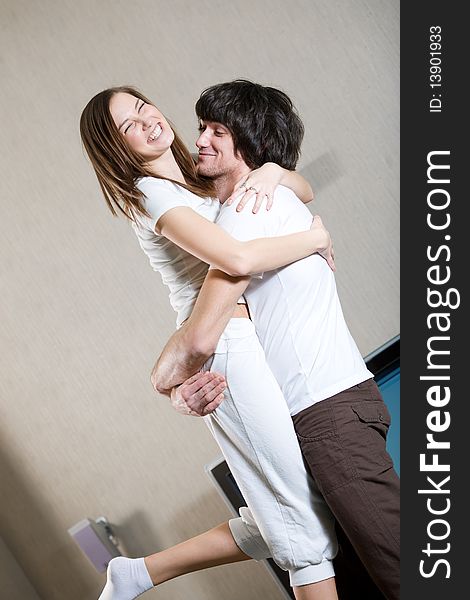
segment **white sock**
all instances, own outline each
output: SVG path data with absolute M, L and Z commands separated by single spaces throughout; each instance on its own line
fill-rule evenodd
M 98 600 L 132 600 L 153 587 L 153 583 L 148 572 L 143 558 L 132 559 L 124 557 L 116 557 L 111 560 L 107 569 L 107 582 Z

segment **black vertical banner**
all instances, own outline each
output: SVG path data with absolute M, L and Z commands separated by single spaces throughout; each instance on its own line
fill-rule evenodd
M 464 182 L 470 172 L 466 144 L 470 131 L 467 109 L 464 105 L 469 70 L 468 22 L 464 17 L 461 2 L 401 2 L 401 306 L 401 424 L 402 540 L 401 544 L 402 600 L 469 598 L 466 538 L 470 535 L 470 527 L 466 507 L 470 500 L 465 490 L 470 456 L 470 425 L 467 407 L 470 395 L 464 387 L 465 376 L 470 374 L 470 354 L 466 341 L 469 329 L 467 310 L 470 246 L 470 221 L 465 207 L 470 203 Z

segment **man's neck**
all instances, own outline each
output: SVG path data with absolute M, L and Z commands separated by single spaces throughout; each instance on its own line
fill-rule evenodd
M 214 179 L 214 182 L 218 199 L 222 205 L 230 195 L 236 183 L 249 174 L 251 169 L 246 165 L 242 165 L 244 166 L 224 174 Z

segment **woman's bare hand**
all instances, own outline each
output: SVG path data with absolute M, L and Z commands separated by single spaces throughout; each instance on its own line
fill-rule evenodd
M 273 196 L 275 189 L 282 179 L 285 169 L 274 163 L 266 163 L 261 167 L 252 171 L 237 182 L 230 196 L 226 201 L 229 206 L 233 201 L 238 200 L 237 211 L 241 211 L 250 199 L 256 196 L 255 202 L 253 206 L 252 212 L 256 213 L 265 201 L 266 203 L 266 211 L 271 209 L 273 202 Z
M 327 262 L 332 271 L 336 271 L 334 249 L 330 234 L 324 225 L 320 216 L 319 215 L 315 215 L 310 228 L 315 234 L 315 240 L 318 245 L 317 253 L 321 255 Z

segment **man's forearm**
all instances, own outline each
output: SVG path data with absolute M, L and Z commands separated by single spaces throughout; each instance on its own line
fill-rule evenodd
M 154 389 L 162 394 L 169 395 L 172 388 L 180 384 L 195 373 L 200 370 L 206 360 L 211 356 L 212 352 L 209 348 L 205 352 L 198 349 L 191 339 L 190 333 L 184 327 L 173 334 L 165 346 L 152 371 L 151 378 Z
M 217 270 L 211 270 L 206 277 L 191 315 L 183 327 L 174 334 L 167 343 L 152 372 L 152 383 L 155 389 L 161 393 L 168 395 L 173 387 L 180 384 L 200 369 L 208 358 L 213 354 L 221 334 L 232 315 L 238 299 L 244 292 L 249 282 L 249 278 L 233 278 Z

